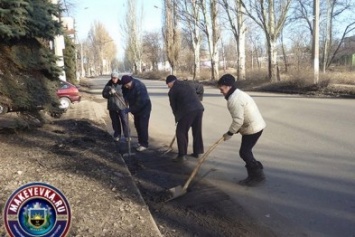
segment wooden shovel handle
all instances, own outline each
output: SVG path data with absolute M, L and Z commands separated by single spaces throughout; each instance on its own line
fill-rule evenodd
M 172 140 L 169 146 L 169 149 L 171 149 L 175 141 L 176 137 L 176 135 L 175 135 Z
M 198 170 L 202 164 L 206 159 L 211 152 L 217 147 L 217 145 L 223 141 L 224 141 L 224 137 L 222 137 L 212 145 L 207 151 L 199 160 L 197 166 L 195 167 L 187 181 L 185 183 L 183 187 L 183 188 L 185 191 L 188 187 L 190 183 L 195 176 Z

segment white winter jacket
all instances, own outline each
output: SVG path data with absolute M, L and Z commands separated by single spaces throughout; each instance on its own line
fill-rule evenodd
M 228 97 L 227 103 L 228 109 L 231 115 L 233 120 L 231 126 L 230 124 L 229 132 L 233 133 L 233 134 L 238 132 L 242 135 L 247 135 L 254 134 L 262 130 L 267 126 L 256 104 L 252 98 L 246 93 L 238 89 L 237 89 Z

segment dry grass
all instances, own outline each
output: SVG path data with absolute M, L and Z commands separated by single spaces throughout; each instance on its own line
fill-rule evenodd
M 257 69 L 253 70 L 247 70 L 246 75 L 246 80 L 238 80 L 237 83 L 238 87 L 244 90 L 262 91 L 297 94 L 337 96 L 355 96 L 355 87 L 350 86 L 355 84 L 354 72 L 347 70 L 330 70 L 325 73 L 320 72 L 318 84 L 314 84 L 314 78 L 313 71 L 309 69 L 305 69 L 300 71 L 296 70 L 289 70 L 289 73 L 280 73 L 280 81 L 276 82 L 269 82 L 267 69 Z M 201 69 L 199 81 L 206 85 L 216 85 L 216 80 L 211 80 L 211 73 L 210 69 Z M 146 72 L 136 76 L 140 77 L 163 80 L 171 73 L 169 72 Z M 179 79 L 185 79 L 192 80 L 192 74 L 188 72 L 177 72 L 176 75 Z M 220 70 L 220 77 L 224 74 L 229 73 L 237 77 L 236 70 L 232 68 L 228 68 L 226 71 Z M 344 84 L 347 86 L 339 86 L 339 84 Z

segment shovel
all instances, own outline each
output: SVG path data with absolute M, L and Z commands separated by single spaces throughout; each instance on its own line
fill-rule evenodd
M 180 185 L 169 189 L 170 195 L 170 199 L 166 200 L 169 201 L 175 199 L 185 194 L 190 183 L 197 173 L 199 169 L 202 164 L 206 159 L 211 152 L 217 147 L 217 145 L 223 141 L 224 141 L 224 138 L 222 137 L 212 145 L 208 150 L 198 161 L 198 163 L 192 172 L 190 176 L 183 186 Z
M 165 155 L 172 150 L 172 147 L 176 139 L 176 134 L 175 134 L 168 148 L 162 155 L 163 157 Z M 178 123 L 177 121 L 175 124 L 175 128 L 178 124 Z
M 133 155 L 135 155 L 135 153 L 132 154 L 131 149 L 131 133 L 129 124 L 129 120 L 128 122 L 128 139 L 127 143 L 128 147 L 128 153 L 123 154 L 123 157 L 128 157 L 126 156 L 131 157 Z
M 172 147 L 176 139 L 176 135 L 175 135 L 172 140 L 168 148 L 162 155 L 163 156 L 170 152 L 172 149 Z

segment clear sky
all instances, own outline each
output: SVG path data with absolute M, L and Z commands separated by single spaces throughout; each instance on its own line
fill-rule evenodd
M 77 33 L 78 41 L 85 40 L 94 21 L 101 22 L 106 28 L 113 39 L 115 39 L 119 57 L 121 58 L 123 54 L 121 25 L 125 18 L 126 10 L 127 0 L 76 0 L 72 2 L 75 4 L 75 8 L 69 16 L 74 17 Z M 139 13 L 143 2 L 143 31 L 148 31 L 159 30 L 161 27 L 161 12 L 162 0 L 137 0 L 137 10 Z

